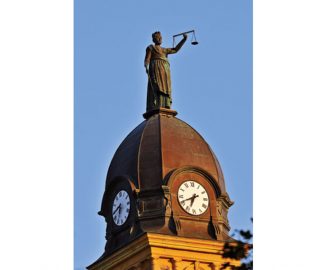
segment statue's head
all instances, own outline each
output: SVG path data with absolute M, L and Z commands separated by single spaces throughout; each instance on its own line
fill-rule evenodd
M 162 42 L 162 37 L 160 32 L 158 30 L 156 33 L 155 31 L 152 35 L 152 39 L 153 41 L 156 45 L 160 45 Z

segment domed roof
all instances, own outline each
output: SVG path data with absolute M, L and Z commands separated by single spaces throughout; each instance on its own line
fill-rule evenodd
M 159 112 L 143 115 L 147 119 L 139 125 L 126 137 L 117 150 L 110 165 L 107 176 L 106 187 L 117 177 L 125 176 L 132 181 L 137 189 L 144 190 L 160 188 L 168 177 L 176 170 L 186 166 L 198 168 L 208 173 L 218 186 L 222 194 L 226 193 L 224 178 L 218 160 L 210 147 L 198 132 L 185 122 L 175 117 L 177 112 L 171 110 L 160 108 Z

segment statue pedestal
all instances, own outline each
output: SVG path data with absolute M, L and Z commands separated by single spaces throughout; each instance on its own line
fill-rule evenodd
M 161 114 L 170 116 L 174 116 L 173 117 L 177 115 L 177 111 L 161 107 L 160 108 L 151 110 L 152 111 L 147 111 L 147 112 L 143 114 L 143 116 L 145 119 L 149 119 L 152 116 L 156 114 Z

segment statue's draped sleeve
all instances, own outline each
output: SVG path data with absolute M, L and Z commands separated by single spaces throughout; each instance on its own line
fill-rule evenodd
M 166 55 L 170 54 L 174 54 L 178 52 L 177 51 L 175 48 L 165 48 L 165 53 Z

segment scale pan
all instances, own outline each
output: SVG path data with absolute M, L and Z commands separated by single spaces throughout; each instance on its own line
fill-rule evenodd
M 191 42 L 192 45 L 197 45 L 199 43 L 196 41 Z

